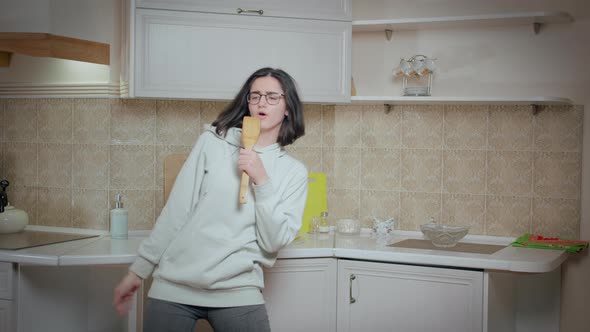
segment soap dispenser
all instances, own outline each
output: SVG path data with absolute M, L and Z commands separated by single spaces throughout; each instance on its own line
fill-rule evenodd
M 112 239 L 128 239 L 128 211 L 123 206 L 122 197 L 119 192 L 116 196 L 115 208 L 110 211 L 111 226 L 110 229 Z

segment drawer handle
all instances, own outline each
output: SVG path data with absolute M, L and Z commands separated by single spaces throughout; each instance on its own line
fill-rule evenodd
M 351 274 L 349 280 L 349 303 L 352 304 L 356 302 L 356 300 L 352 295 L 352 283 L 356 278 L 357 277 L 353 274 Z
M 262 14 L 264 13 L 262 9 L 257 10 L 253 9 L 247 9 L 237 8 L 237 12 L 238 14 L 245 13 L 256 13 L 260 15 L 264 15 Z

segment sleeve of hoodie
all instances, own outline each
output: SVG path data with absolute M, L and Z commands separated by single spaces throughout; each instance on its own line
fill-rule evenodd
M 199 191 L 205 171 L 205 161 L 206 157 L 203 151 L 208 140 L 206 134 L 200 137 L 193 148 L 183 166 L 178 174 L 168 199 L 149 237 L 142 242 L 138 250 L 138 256 L 129 269 L 143 279 L 149 277 L 160 260 L 165 251 L 176 236 L 189 219 L 192 212 L 198 203 L 199 197 Z
M 264 184 L 259 186 L 254 186 L 256 201 L 256 228 L 258 244 L 266 253 L 275 253 L 288 244 L 296 237 L 297 233 L 301 227 L 303 214 L 307 197 L 308 183 L 308 174 L 306 168 L 301 163 L 296 162 L 291 170 L 287 172 L 288 176 L 286 184 L 283 190 L 279 189 L 278 179 L 271 179 Z

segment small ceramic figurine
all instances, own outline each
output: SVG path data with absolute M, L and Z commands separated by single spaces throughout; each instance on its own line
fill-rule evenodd
M 2 180 L 0 183 L 2 190 L 0 193 L 0 233 L 14 233 L 22 231 L 28 223 L 28 214 L 24 211 L 16 208 L 9 204 L 6 188 L 9 186 L 9 182 L 6 180 Z

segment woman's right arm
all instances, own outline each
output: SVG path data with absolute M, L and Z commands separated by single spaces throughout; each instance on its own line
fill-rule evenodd
M 176 179 L 167 202 L 164 207 L 149 237 L 142 242 L 138 251 L 138 256 L 130 268 L 131 271 L 142 279 L 149 277 L 160 260 L 165 251 L 181 229 L 188 220 L 199 199 L 199 190 L 203 178 L 205 167 L 205 157 L 203 151 L 210 135 L 206 133 L 199 138 L 180 171 Z

